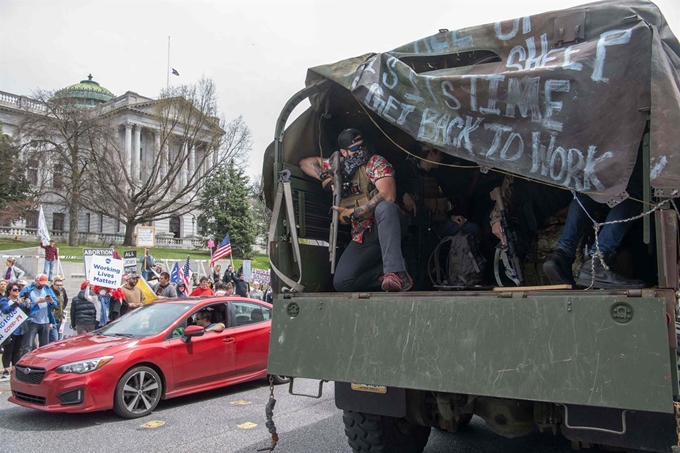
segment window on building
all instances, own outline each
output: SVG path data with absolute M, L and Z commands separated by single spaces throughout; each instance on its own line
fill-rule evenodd
M 54 166 L 53 171 L 53 188 L 58 189 L 60 189 L 64 187 L 64 178 L 63 174 L 64 168 L 62 165 L 59 164 Z
M 91 215 L 90 213 L 86 213 L 85 217 L 86 221 L 86 231 L 87 233 L 91 232 Z
M 38 227 L 38 215 L 39 215 L 38 211 L 34 211 L 30 212 L 27 212 L 25 216 L 26 228 L 33 229 L 37 229 Z
M 53 230 L 62 231 L 64 230 L 65 216 L 65 214 L 61 213 L 53 213 L 52 228 Z
M 98 232 L 103 233 L 104 218 L 103 214 L 99 214 L 98 231 Z
M 38 185 L 38 169 L 34 167 L 28 167 L 27 170 L 26 176 L 29 183 L 34 185 Z
M 169 227 L 169 231 L 173 234 L 175 238 L 179 238 L 181 237 L 180 232 L 180 227 L 181 221 L 179 216 L 174 216 L 170 218 Z

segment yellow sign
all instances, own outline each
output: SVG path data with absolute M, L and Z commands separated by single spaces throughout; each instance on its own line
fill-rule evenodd
M 243 400 L 240 400 L 236 401 L 230 402 L 231 405 L 238 406 L 250 405 L 251 403 L 251 402 Z
M 351 384 L 351 389 L 356 391 L 360 391 L 373 393 L 386 394 L 387 392 L 387 387 L 383 386 L 368 384 Z
M 258 426 L 256 423 L 250 422 L 247 422 L 237 425 L 239 428 L 244 429 L 251 429 Z
M 145 300 L 144 303 L 147 304 L 154 302 L 158 300 L 158 298 L 146 280 L 142 277 L 137 279 L 137 283 L 136 286 L 142 291 Z
M 141 425 L 142 428 L 156 428 L 164 425 L 166 423 L 163 421 L 151 421 Z

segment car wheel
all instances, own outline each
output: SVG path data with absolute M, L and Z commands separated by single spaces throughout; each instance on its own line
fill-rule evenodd
M 268 378 L 269 380 L 269 377 L 273 377 L 273 382 L 275 385 L 279 385 L 288 383 L 290 380 L 289 378 L 284 376 L 278 375 L 269 375 Z
M 125 373 L 116 386 L 114 398 L 114 412 L 123 417 L 128 418 L 136 418 L 145 416 L 151 413 L 157 407 L 162 395 L 162 382 L 158 373 L 150 367 L 144 366 L 138 366 Z
M 422 453 L 430 435 L 431 428 L 414 424 L 402 418 L 396 418 L 349 411 L 343 411 L 343 421 L 348 442 L 354 453 L 375 452 L 408 453 Z

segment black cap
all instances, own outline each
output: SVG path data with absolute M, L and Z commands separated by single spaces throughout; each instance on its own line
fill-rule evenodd
M 351 146 L 356 142 L 360 140 L 363 140 L 361 132 L 356 129 L 351 128 L 343 130 L 339 135 L 338 138 L 338 145 L 340 149 L 347 149 Z

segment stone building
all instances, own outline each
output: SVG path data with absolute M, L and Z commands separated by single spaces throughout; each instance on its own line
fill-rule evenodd
M 200 178 L 218 163 L 219 152 L 211 152 L 215 140 L 195 143 L 191 146 L 179 140 L 167 146 L 161 146 L 160 141 L 161 134 L 156 105 L 160 101 L 129 91 L 117 97 L 90 77 L 56 92 L 54 98 L 65 97 L 78 107 L 92 110 L 97 115 L 107 115 L 115 130 L 125 155 L 125 163 L 135 181 L 143 181 L 149 176 L 155 156 L 163 151 L 168 163 L 182 155 L 187 156 L 186 163 L 180 171 L 176 185 L 186 184 L 188 176 L 197 171 Z M 192 211 L 187 214 L 150 222 L 156 228 L 157 245 L 182 247 L 189 248 L 203 243 L 203 239 L 198 236 L 197 213 Z M 125 225 L 114 219 L 82 209 L 78 221 L 80 242 L 122 243 Z M 0 120 L 4 133 L 14 137 L 17 133 L 27 114 L 40 114 L 46 110 L 44 104 L 28 97 L 0 91 Z M 68 211 L 55 197 L 46 196 L 40 200 L 45 213 L 47 224 L 54 236 L 66 238 L 70 221 Z M 57 161 L 47 169 L 27 168 L 28 176 L 35 184 L 41 177 L 56 190 L 63 186 L 64 170 Z M 34 236 L 37 223 L 37 214 L 15 224 L 0 226 L 0 235 Z M 209 122 L 209 134 L 216 138 L 225 134 L 215 117 L 213 122 Z

